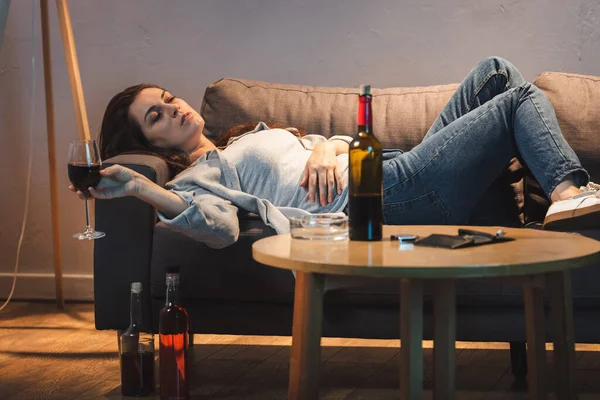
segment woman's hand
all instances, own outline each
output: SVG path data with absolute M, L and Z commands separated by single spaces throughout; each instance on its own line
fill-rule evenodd
M 302 175 L 300 186 L 304 187 L 308 189 L 308 198 L 310 202 L 315 202 L 317 187 L 319 194 L 319 200 L 322 207 L 332 202 L 335 195 L 336 187 L 338 195 L 342 193 L 343 185 L 342 177 L 339 163 L 336 157 L 336 148 L 334 144 L 330 142 L 319 143 L 315 146 L 311 155 L 308 159 L 307 163 Z
M 128 168 L 116 164 L 100 171 L 101 179 L 99 184 L 95 188 L 91 187 L 88 189 L 92 197 L 98 199 L 110 199 L 128 196 L 134 196 L 149 204 L 169 218 L 174 218 L 181 213 L 186 210 L 189 206 L 181 197 L 174 193 L 161 187 L 148 179 L 144 176 Z M 80 199 L 84 200 L 86 196 L 71 185 L 68 187 L 71 191 L 76 192 Z
M 116 164 L 100 171 L 101 179 L 99 184 L 95 187 L 90 187 L 89 192 L 93 198 L 102 199 L 110 199 L 128 196 L 137 196 L 140 192 L 143 182 L 147 180 L 145 177 L 130 169 Z M 72 184 L 68 187 L 71 191 L 76 192 L 80 199 L 85 199 L 85 195 L 81 191 L 77 191 Z

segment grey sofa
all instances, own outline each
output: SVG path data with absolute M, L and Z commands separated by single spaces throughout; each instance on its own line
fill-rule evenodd
M 97 329 L 124 329 L 128 324 L 129 282 L 143 281 L 145 320 L 156 332 L 158 312 L 164 301 L 164 274 L 167 266 L 175 264 L 181 266 L 183 302 L 189 312 L 191 332 L 218 334 L 291 335 L 294 279 L 291 273 L 259 264 L 251 259 L 251 244 L 257 240 L 275 233 L 258 218 L 245 214 L 240 216 L 241 233 L 238 243 L 221 250 L 211 249 L 187 237 L 169 230 L 157 221 L 154 209 L 134 198 L 96 202 L 96 226 L 108 236 L 96 242 L 94 255 L 95 321 Z M 330 137 L 333 133 L 355 134 L 356 89 L 284 85 L 237 79 L 222 79 L 207 87 L 200 112 L 206 121 L 205 135 L 215 137 L 237 123 L 261 120 L 306 128 L 308 133 L 319 133 Z M 554 104 L 563 132 L 592 176 L 600 178 L 600 77 L 544 72 L 533 82 L 546 93 Z M 399 338 L 398 282 L 382 281 L 326 293 L 323 334 L 334 337 Z M 517 287 L 499 283 L 464 281 L 458 287 L 457 340 L 476 341 L 525 342 L 525 332 L 521 293 Z M 418 144 L 432 122 L 458 85 L 374 89 L 374 130 L 386 147 L 407 150 Z M 470 222 L 476 225 L 535 226 L 535 221 L 542 221 L 548 202 L 525 168 L 514 159 L 501 178 L 491 188 Z M 573 282 L 575 330 L 577 342 L 600 343 L 600 268 L 590 266 L 573 272 Z M 141 173 L 161 185 L 168 180 L 166 165 L 158 157 L 129 155 L 105 160 L 105 164 L 120 163 Z M 424 336 L 431 338 L 432 329 L 427 297 Z M 495 209 L 494 218 L 483 218 L 486 206 Z M 583 234 L 600 239 L 600 231 L 588 231 Z

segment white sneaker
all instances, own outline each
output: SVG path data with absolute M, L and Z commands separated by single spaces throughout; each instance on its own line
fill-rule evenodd
M 544 220 L 543 228 L 547 230 L 564 231 L 569 231 L 587 229 L 600 229 L 600 191 L 590 190 L 581 193 L 567 200 L 555 202 L 550 206 Z

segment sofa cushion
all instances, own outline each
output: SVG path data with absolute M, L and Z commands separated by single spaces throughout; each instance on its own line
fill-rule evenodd
M 568 142 L 575 151 L 584 166 L 593 177 L 600 175 L 600 77 L 554 72 L 544 72 L 537 77 L 534 83 L 547 95 L 554 107 L 562 131 Z
M 584 167 L 589 173 L 592 180 L 600 181 L 600 77 L 556 72 L 542 72 L 534 82 L 548 97 L 553 104 L 560 127 L 567 141 L 575 151 Z M 545 195 L 539 186 L 529 178 L 526 189 L 527 193 L 525 202 L 526 212 L 529 221 L 542 221 L 549 205 Z
M 206 122 L 204 134 L 208 137 L 215 137 L 237 124 L 255 121 L 262 121 L 305 128 L 308 133 L 319 134 L 329 137 L 335 134 L 356 135 L 356 123 L 358 88 L 320 87 L 280 84 L 239 79 L 225 78 L 215 82 L 207 87 L 201 109 L 201 113 Z M 459 85 L 450 84 L 440 86 L 372 89 L 373 101 L 373 127 L 376 135 L 382 142 L 385 148 L 410 149 L 419 143 L 437 116 Z

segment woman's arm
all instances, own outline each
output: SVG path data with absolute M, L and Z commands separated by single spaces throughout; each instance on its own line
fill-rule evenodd
M 104 199 L 110 199 L 128 196 L 133 196 L 153 206 L 159 213 L 160 219 L 170 227 L 204 243 L 211 248 L 223 248 L 237 241 L 239 234 L 239 222 L 237 216 L 238 209 L 231 202 L 209 193 L 202 193 L 201 189 L 195 190 L 193 205 L 175 193 L 156 184 L 137 172 L 119 165 L 114 165 L 100 171 L 103 178 L 95 188 L 88 188 L 93 198 Z M 80 198 L 84 198 L 82 192 L 76 192 Z M 71 185 L 69 190 L 76 191 Z
M 332 146 L 335 152 L 336 156 L 341 154 L 345 154 L 348 153 L 349 149 L 349 145 L 346 141 L 342 140 L 330 140 L 330 141 L 322 143 L 316 144 L 315 148 L 320 145 L 327 145 Z
M 348 144 L 352 142 L 353 138 L 349 136 L 343 135 L 335 135 L 327 139 L 327 138 L 321 135 L 314 134 L 310 134 L 302 137 L 300 141 L 304 147 L 308 150 L 315 150 L 316 147 L 323 144 L 331 144 L 336 146 L 336 149 L 340 151 L 336 155 L 347 153 L 349 148 Z
M 144 179 L 140 184 L 135 197 L 151 205 L 166 217 L 172 219 L 186 210 L 189 206 L 183 199 L 176 194 L 157 185 L 148 179 Z

